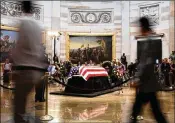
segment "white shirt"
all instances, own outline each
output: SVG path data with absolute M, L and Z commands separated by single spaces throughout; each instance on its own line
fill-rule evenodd
M 14 50 L 13 48 L 12 57 L 15 66 L 26 66 L 31 67 L 42 68 L 47 69 L 48 65 L 46 57 L 44 55 L 44 48 L 42 44 L 42 31 L 39 25 L 34 21 L 30 19 L 26 19 L 21 22 L 21 24 L 19 34 L 19 38 L 16 44 L 16 48 Z
M 4 70 L 11 70 L 11 63 L 5 63 L 4 66 Z

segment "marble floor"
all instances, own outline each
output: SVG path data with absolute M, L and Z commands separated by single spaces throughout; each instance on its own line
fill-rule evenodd
M 67 96 L 49 95 L 48 104 L 48 109 L 49 115 L 53 116 L 55 118 L 51 121 L 48 122 L 51 123 L 127 123 L 129 120 L 130 115 L 135 96 L 135 91 L 133 88 L 129 87 L 123 87 L 123 93 L 121 92 L 115 92 L 107 94 L 92 98 L 76 97 Z M 167 119 L 168 119 L 169 123 L 174 123 L 175 121 L 175 93 L 171 91 L 172 92 L 160 92 L 159 91 L 158 96 L 160 100 L 162 110 Z M 14 99 L 12 91 L 3 89 L 1 87 L 1 123 L 8 123 L 8 121 L 12 119 L 12 111 L 13 107 L 12 100 Z M 39 102 L 34 104 L 28 105 L 27 109 L 29 112 L 33 112 L 38 116 L 43 116 L 45 113 L 45 103 L 39 103 Z M 139 122 L 141 123 L 156 123 L 152 114 L 151 111 L 149 104 L 144 106 L 143 110 L 142 115 L 145 119 Z M 60 89 L 56 86 L 51 85 L 50 87 L 49 85 L 49 91 L 57 91 Z M 30 95 L 34 95 L 34 93 Z M 28 102 L 30 103 L 30 99 Z

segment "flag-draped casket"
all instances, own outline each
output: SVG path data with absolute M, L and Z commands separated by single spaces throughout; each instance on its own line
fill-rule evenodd
M 79 93 L 91 93 L 96 92 L 110 88 L 110 84 L 108 78 L 108 74 L 106 70 L 102 67 L 96 66 L 82 66 L 80 67 L 76 67 L 72 68 L 70 72 L 68 81 L 67 85 L 68 85 L 65 89 L 66 92 Z

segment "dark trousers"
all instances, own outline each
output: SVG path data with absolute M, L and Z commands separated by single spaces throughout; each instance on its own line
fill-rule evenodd
M 29 96 L 33 89 L 35 85 L 37 85 L 41 82 L 41 78 L 44 74 L 44 72 L 42 72 L 34 70 L 17 70 L 19 71 L 15 71 L 14 76 L 16 90 L 15 91 L 14 108 L 14 117 L 15 123 L 25 123 L 24 116 L 27 112 L 26 111 L 26 106 L 28 102 L 28 99 L 33 98 Z M 34 121 L 30 121 L 32 122 L 27 122 L 30 123 L 38 123 Z M 34 99 L 30 99 L 32 100 Z M 31 101 L 30 103 L 32 103 Z M 32 120 L 31 118 L 30 120 Z M 33 102 L 34 104 L 34 101 Z
M 129 71 L 129 75 L 130 77 L 134 76 L 135 72 L 134 69 L 128 69 Z
M 131 77 L 133 72 L 130 68 L 129 71 L 129 76 Z
M 44 101 L 44 97 L 45 87 L 45 82 L 43 78 L 40 83 L 38 83 L 35 87 L 35 93 L 36 91 L 35 97 L 35 101 Z
M 158 123 L 167 123 L 167 122 L 162 113 L 161 110 L 159 103 L 159 101 L 158 101 L 156 96 L 156 92 L 152 92 L 146 93 L 137 91 L 136 96 L 135 102 L 133 108 L 132 117 L 133 115 L 134 120 L 131 121 L 131 123 L 137 123 L 137 116 L 141 113 L 141 109 L 144 103 L 145 104 L 150 102 L 153 113 L 155 118 Z
M 125 67 L 126 71 L 128 69 L 127 62 L 126 63 L 122 63 Z
M 6 84 L 10 83 L 9 82 L 9 72 L 8 74 L 9 70 L 4 70 L 3 75 L 3 82 Z
M 169 72 L 163 72 L 165 79 L 165 84 L 166 86 L 170 86 L 169 81 Z
M 175 72 L 170 72 L 169 74 L 169 78 L 170 86 L 174 86 L 175 84 Z

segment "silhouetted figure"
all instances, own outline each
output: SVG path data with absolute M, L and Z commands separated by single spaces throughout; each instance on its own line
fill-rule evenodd
M 170 86 L 169 83 L 169 76 L 170 68 L 171 70 L 170 64 L 169 64 L 167 59 L 164 59 L 164 61 L 161 65 L 161 71 L 164 75 L 165 79 L 165 84 L 168 88 Z
M 151 42 L 155 40 L 150 38 L 150 36 L 152 32 L 149 21 L 146 17 L 142 17 L 139 21 L 140 22 L 141 30 L 141 34 L 147 38 L 145 40 L 149 42 L 147 45 L 146 44 L 142 50 L 138 66 L 138 71 L 136 74 L 138 85 L 135 101 L 133 108 L 132 117 L 132 123 L 136 123 L 137 121 L 137 115 L 138 117 L 141 112 L 141 109 L 143 105 L 143 104 L 150 103 L 151 105 L 152 110 L 156 120 L 159 123 L 167 123 L 161 111 L 161 108 L 159 102 L 157 98 L 156 93 L 160 88 L 159 87 L 158 81 L 154 72 L 154 65 L 156 60 L 154 58 L 154 50 L 153 50 L 154 48 L 151 44 Z
M 34 87 L 38 88 L 42 88 L 41 86 L 44 84 L 42 79 L 41 79 L 45 72 L 47 72 L 48 63 L 47 59 L 44 54 L 44 48 L 42 45 L 42 31 L 41 29 L 36 22 L 31 19 L 32 15 L 31 11 L 32 7 L 32 3 L 29 1 L 23 1 L 22 4 L 22 9 L 25 14 L 28 18 L 25 19 L 21 21 L 21 23 L 19 33 L 19 38 L 16 44 L 16 48 L 14 50 L 13 48 L 12 57 L 14 63 L 15 73 L 15 84 L 16 90 L 15 89 L 14 110 L 14 119 L 15 123 L 37 123 L 40 121 L 36 121 L 36 119 L 26 115 L 26 107 L 28 100 L 29 96 L 31 92 Z M 37 91 L 41 92 L 40 90 Z
M 134 64 L 133 65 L 134 70 L 133 74 L 134 76 L 137 71 L 137 67 L 139 63 L 140 62 L 136 59 Z
M 172 53 L 169 58 L 171 59 L 171 61 L 175 62 L 175 51 L 172 51 Z
M 127 60 L 124 52 L 123 55 L 121 57 L 121 63 L 125 65 L 126 71 L 127 69 Z
M 129 75 L 131 78 L 134 74 L 134 65 L 132 61 L 131 63 L 128 67 Z
M 59 63 L 59 59 L 58 59 L 57 55 L 54 55 L 53 59 L 54 63 L 55 65 L 55 63 Z

